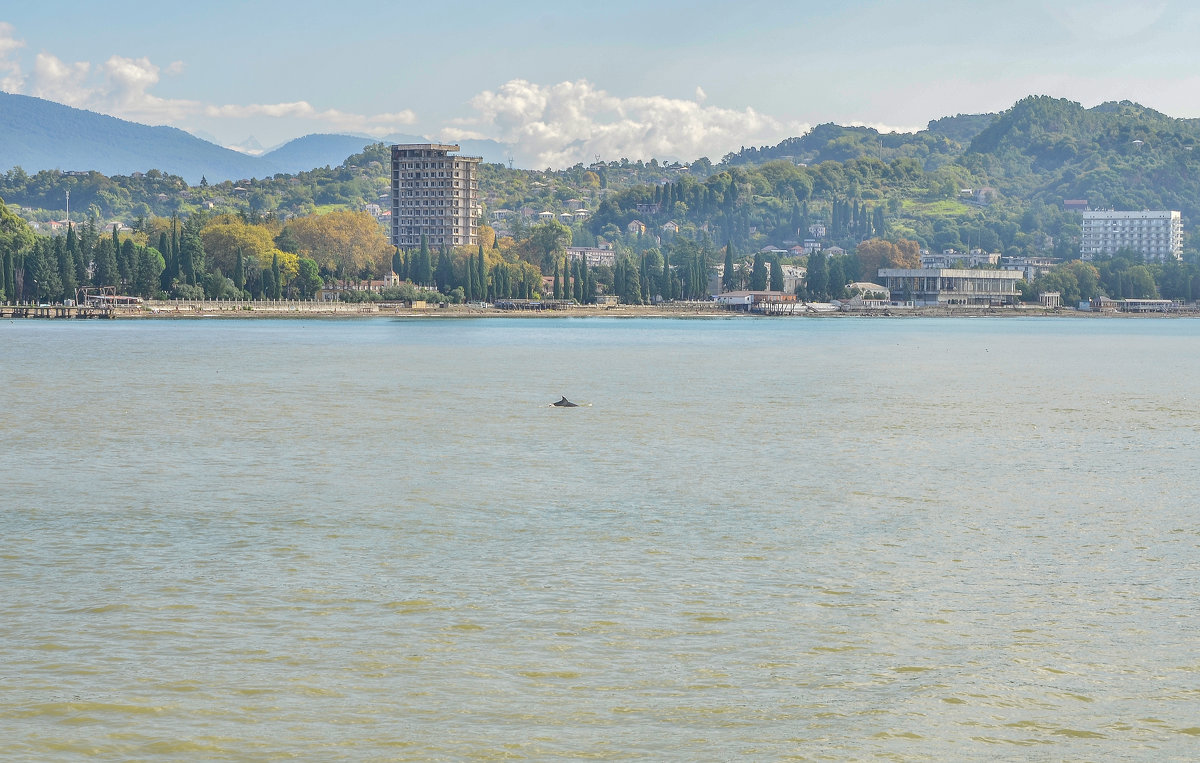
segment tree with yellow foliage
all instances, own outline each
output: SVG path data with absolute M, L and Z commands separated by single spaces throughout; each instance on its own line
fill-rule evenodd
M 209 222 L 202 231 L 201 236 L 207 257 L 213 266 L 221 268 L 223 273 L 232 273 L 236 267 L 237 254 L 240 249 L 244 256 L 261 264 L 265 263 L 269 265 L 272 255 L 276 249 L 272 233 L 264 226 L 248 224 L 236 216 L 222 216 Z
M 489 249 L 493 248 L 496 237 L 496 232 L 491 226 L 484 224 L 478 225 L 478 241 L 485 249 Z
M 877 279 L 879 268 L 920 268 L 920 251 L 918 242 L 902 239 L 893 242 L 877 238 L 861 242 L 857 246 L 855 252 L 859 262 L 860 277 L 869 280 Z
M 357 276 L 362 273 L 382 274 L 389 267 L 392 248 L 388 243 L 381 225 L 367 212 L 339 211 L 320 215 L 311 215 L 290 221 L 286 227 L 299 246 L 299 254 L 310 257 L 323 268 L 344 278 Z

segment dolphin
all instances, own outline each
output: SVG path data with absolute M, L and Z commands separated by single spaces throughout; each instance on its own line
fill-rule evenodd
M 578 405 L 568 400 L 563 395 L 560 400 L 552 404 L 553 407 L 578 407 Z

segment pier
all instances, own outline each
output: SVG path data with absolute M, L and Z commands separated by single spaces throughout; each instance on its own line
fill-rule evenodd
M 99 318 L 108 319 L 115 317 L 117 308 L 112 305 L 85 305 L 39 304 L 12 304 L 8 305 L 0 304 L 0 319 L 6 318 L 81 319 Z

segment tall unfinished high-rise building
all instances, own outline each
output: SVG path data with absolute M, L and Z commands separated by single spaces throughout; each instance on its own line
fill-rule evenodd
M 482 158 L 454 155 L 459 149 L 459 145 L 427 144 L 400 144 L 391 147 L 391 244 L 408 250 L 419 245 L 423 234 L 430 246 L 453 246 L 476 245 L 478 241 L 477 229 L 479 213 L 477 167 Z

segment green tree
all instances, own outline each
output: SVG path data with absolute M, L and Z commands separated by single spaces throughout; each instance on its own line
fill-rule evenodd
M 114 249 L 111 239 L 107 237 L 100 237 L 94 252 L 94 263 L 95 271 L 93 277 L 93 284 L 97 286 L 119 286 L 120 278 Z
M 430 252 L 425 235 L 423 233 L 418 254 L 418 270 L 416 283 L 419 285 L 430 286 L 434 284 L 434 279 L 433 266 Z
M 768 281 L 766 266 L 764 258 L 761 253 L 754 254 L 754 261 L 750 289 L 753 291 L 763 291 L 767 289 Z
M 822 300 L 828 298 L 829 278 L 825 255 L 821 252 L 815 252 L 808 257 L 806 281 L 809 298 L 816 300 Z
M 727 242 L 725 249 L 724 263 L 722 279 L 722 291 L 734 291 L 733 286 L 735 282 L 734 267 L 734 260 L 731 242 Z
M 161 283 L 161 276 L 165 269 L 165 260 L 159 251 L 154 248 L 141 246 L 136 248 L 136 255 L 138 259 L 134 289 L 136 294 L 148 298 L 153 298 L 160 289 Z
M 282 282 L 280 266 L 278 254 L 274 254 L 272 260 L 271 274 L 272 276 L 272 298 L 278 300 L 282 298 L 282 290 L 283 286 Z
M 774 291 L 783 292 L 784 288 L 784 283 L 782 265 L 779 258 L 775 256 L 770 263 L 770 290 Z
M 452 289 L 456 287 L 453 263 L 451 255 L 445 245 L 442 245 L 438 257 L 438 261 L 434 279 L 436 287 L 441 294 L 449 294 Z
M 73 237 L 69 233 L 67 239 L 55 238 L 54 252 L 59 273 L 59 279 L 61 292 L 57 298 L 61 300 L 74 299 L 77 284 L 75 279 L 76 271 L 72 249 L 74 245 Z
M 45 239 L 40 239 L 32 249 L 25 262 L 25 279 L 28 284 L 32 284 L 34 298 L 40 302 L 46 302 L 57 299 L 61 295 L 62 286 L 59 274 L 58 264 L 55 258 L 52 245 Z
M 243 253 L 239 246 L 236 253 L 236 258 L 233 279 L 235 286 L 239 291 L 244 289 L 245 285 L 245 269 Z
M 121 245 L 117 256 L 118 268 L 121 278 L 127 289 L 134 289 L 137 278 L 138 257 L 135 249 L 135 245 L 132 239 L 127 238 Z
M 537 256 L 544 270 L 548 270 L 552 259 L 555 255 L 571 244 L 572 236 L 570 229 L 557 220 L 550 220 L 533 227 L 530 238 L 530 244 Z
M 303 299 L 312 299 L 320 288 L 324 287 L 320 277 L 316 261 L 302 256 L 299 260 L 299 274 L 297 278 L 297 286 Z
M 828 258 L 827 269 L 827 287 L 828 295 L 833 299 L 842 299 L 846 297 L 846 287 L 847 279 L 845 273 L 843 259 L 840 257 L 833 256 Z
M 479 244 L 479 252 L 475 257 L 475 277 L 479 278 L 479 282 L 475 284 L 475 292 L 479 294 L 479 299 L 487 301 L 487 261 L 484 257 L 484 245 Z
M 263 299 L 275 299 L 278 292 L 275 272 L 274 268 L 261 271 L 259 282 L 260 284 L 260 290 L 257 295 Z

